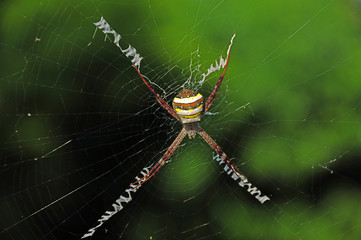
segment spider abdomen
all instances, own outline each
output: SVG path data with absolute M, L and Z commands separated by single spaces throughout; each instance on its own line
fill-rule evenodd
M 172 103 L 173 107 L 177 114 L 180 118 L 183 124 L 184 123 L 189 123 L 196 122 L 200 121 L 202 112 L 203 112 L 203 96 L 199 93 L 186 89 L 185 89 L 177 95 L 174 99 Z

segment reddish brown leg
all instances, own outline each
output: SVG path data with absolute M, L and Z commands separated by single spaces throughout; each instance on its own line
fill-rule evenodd
M 162 167 L 175 151 L 186 135 L 186 130 L 183 128 L 177 137 L 173 142 L 171 145 L 167 150 L 163 156 L 157 163 L 149 172 L 148 174 L 147 174 L 142 178 L 135 182 L 130 185 L 133 185 L 135 189 L 139 187 L 146 182 L 158 172 L 161 167 Z
M 229 158 L 223 151 L 220 147 L 204 130 L 200 130 L 198 133 L 209 145 L 221 158 L 226 164 L 229 168 L 235 174 L 243 181 L 247 181 L 247 179 L 245 175 L 240 171 L 238 169 L 231 161 Z
M 163 108 L 167 110 L 171 115 L 179 121 L 181 121 L 180 120 L 174 109 L 164 100 L 160 97 L 148 83 L 144 78 L 134 63 L 133 66 L 136 70 L 139 75 L 148 88 L 155 96 L 157 100 Z
M 227 54 L 227 58 L 226 63 L 224 67 L 224 70 L 215 87 L 205 104 L 204 114 L 206 112 L 207 112 L 216 96 L 217 93 L 223 80 L 224 76 L 225 75 L 229 60 L 231 46 L 232 46 L 234 35 L 231 40 L 231 43 L 228 49 Z

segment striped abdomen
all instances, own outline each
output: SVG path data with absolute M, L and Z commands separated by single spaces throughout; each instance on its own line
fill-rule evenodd
M 203 112 L 203 96 L 199 93 L 186 89 L 185 89 L 175 97 L 173 101 L 173 107 L 177 114 L 180 118 L 182 122 L 183 123 L 187 123 L 196 122 L 200 121 L 202 112 Z

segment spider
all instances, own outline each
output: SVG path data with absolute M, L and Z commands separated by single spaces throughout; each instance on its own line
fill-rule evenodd
M 203 97 L 200 93 L 187 89 L 183 89 L 173 100 L 172 107 L 163 99 L 159 96 L 144 78 L 135 64 L 131 63 L 144 83 L 147 87 L 154 95 L 159 104 L 172 116 L 177 120 L 182 123 L 183 128 L 170 146 L 164 154 L 151 170 L 141 178 L 131 184 L 134 188 L 138 188 L 153 177 L 173 154 L 176 150 L 186 135 L 192 140 L 198 133 L 218 155 L 221 159 L 228 167 L 236 177 L 241 179 L 243 182 L 247 181 L 246 176 L 232 163 L 230 158 L 225 154 L 221 148 L 199 125 L 202 116 L 207 112 L 215 98 L 226 73 L 230 55 L 230 50 L 235 36 L 234 34 L 227 52 L 227 56 L 223 72 L 215 86 L 211 94 L 204 105 Z
M 113 42 L 123 53 L 127 57 L 131 57 L 132 64 L 138 74 L 146 86 L 153 94 L 158 102 L 166 111 L 184 126 L 173 142 L 160 159 L 154 166 L 144 167 L 140 173 L 143 177 L 136 177 L 134 182 L 130 184 L 129 188 L 125 190 L 125 194 L 120 195 L 118 199 L 112 205 L 112 209 L 105 212 L 98 220 L 98 224 L 90 229 L 81 238 L 91 237 L 99 227 L 107 221 L 111 217 L 123 209 L 123 205 L 132 201 L 132 193 L 136 192 L 142 185 L 153 177 L 174 153 L 186 135 L 192 140 L 198 133 L 217 154 L 214 158 L 220 164 L 225 164 L 224 171 L 236 181 L 240 179 L 238 185 L 242 187 L 247 186 L 247 191 L 263 204 L 265 201 L 270 200 L 266 195 L 262 196 L 260 191 L 249 182 L 244 174 L 232 163 L 230 158 L 225 154 L 221 148 L 199 125 L 202 116 L 207 112 L 215 98 L 225 75 L 229 60 L 230 51 L 235 35 L 233 35 L 232 39 L 227 51 L 227 57 L 224 61 L 222 56 L 218 64 L 216 61 L 216 67 L 211 66 L 206 74 L 202 74 L 203 78 L 202 81 L 211 73 L 224 67 L 223 72 L 207 100 L 204 105 L 203 97 L 200 93 L 187 89 L 183 89 L 173 100 L 172 107 L 162 98 L 160 97 L 144 78 L 139 69 L 142 57 L 137 53 L 135 48 L 129 45 L 128 49 L 123 49 L 119 43 L 121 36 L 114 30 L 110 26 L 102 16 L 100 21 L 93 24 L 98 28 L 102 30 L 105 35 L 113 35 L 114 39 Z

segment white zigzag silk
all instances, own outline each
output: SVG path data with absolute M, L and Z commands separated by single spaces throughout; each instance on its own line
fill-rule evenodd
M 135 48 L 130 45 L 129 46 L 127 49 L 122 49 L 119 43 L 120 39 L 121 39 L 121 35 L 116 32 L 116 31 L 112 29 L 105 19 L 102 16 L 99 22 L 94 23 L 95 26 L 101 30 L 104 34 L 109 35 L 107 34 L 113 35 L 114 39 L 113 43 L 124 53 L 126 57 L 130 58 L 132 63 L 139 69 L 140 69 L 140 63 L 142 59 L 142 57 L 137 53 Z
M 139 184 L 138 187 L 137 187 L 131 184 L 130 184 L 129 188 L 125 190 L 126 195 L 120 195 L 118 199 L 112 204 L 113 209 L 105 212 L 97 221 L 98 225 L 88 230 L 88 232 L 82 236 L 82 239 L 90 237 L 94 234 L 97 229 L 101 226 L 110 218 L 114 215 L 122 210 L 124 205 L 132 201 L 132 193 L 134 193 L 143 185 Z M 137 181 L 141 179 L 148 174 L 150 170 L 152 167 L 152 165 L 141 169 L 143 170 L 139 173 L 143 176 L 139 177 L 138 176 L 134 179 Z
M 267 195 L 261 196 L 261 191 L 256 188 L 258 187 L 253 186 L 252 188 L 252 184 L 247 181 L 249 180 L 245 177 L 244 176 L 235 174 L 233 170 L 228 167 L 228 165 L 225 165 L 224 167 L 224 171 L 228 174 L 227 175 L 233 174 L 231 176 L 232 179 L 236 181 L 239 179 L 241 179 L 240 180 L 238 184 L 242 187 L 248 186 L 247 191 L 252 195 L 260 202 L 263 204 L 265 202 L 270 199 Z M 217 154 L 212 157 L 219 163 L 219 165 L 225 164 L 225 162 L 220 155 Z
M 233 40 L 235 36 L 235 34 L 234 34 L 231 39 L 231 41 L 227 51 L 227 55 L 226 59 L 223 59 L 221 55 L 218 63 L 216 60 L 215 65 L 214 67 L 213 64 L 207 69 L 207 73 L 203 73 L 202 75 L 202 79 L 199 82 L 200 85 L 202 85 L 206 78 L 208 76 L 212 73 L 221 69 L 224 68 L 227 62 L 228 57 L 230 52 L 230 49 L 233 43 Z

